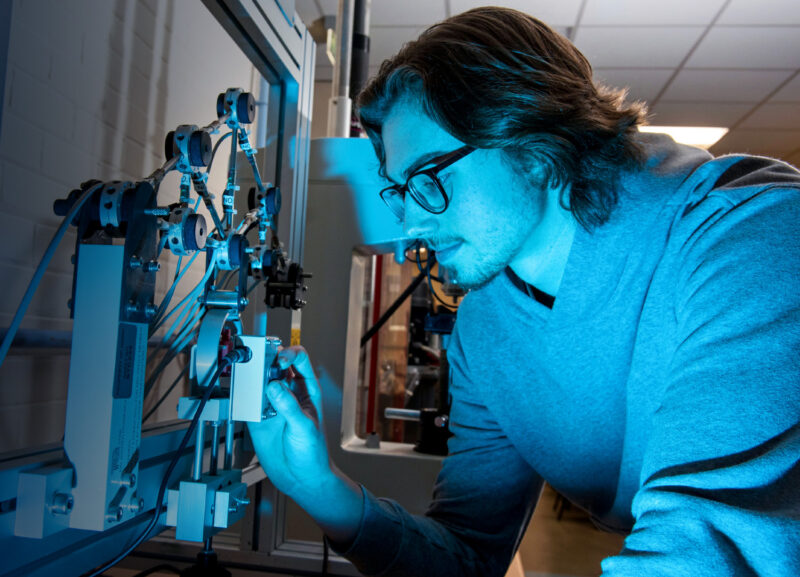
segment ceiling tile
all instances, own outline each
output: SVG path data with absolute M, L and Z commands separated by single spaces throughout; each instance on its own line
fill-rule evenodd
M 390 0 L 375 0 L 371 4 L 370 26 L 397 26 L 418 25 L 426 27 L 445 18 L 446 17 L 444 0 L 404 0 L 400 1 Z
M 770 156 L 775 156 L 793 152 L 800 147 L 800 130 L 787 130 L 783 131 L 767 130 L 736 129 L 728 133 L 716 144 L 711 149 L 714 154 L 731 153 L 747 153 Z
M 493 0 L 489 2 L 485 0 L 450 0 L 451 16 L 473 8 L 484 6 L 488 3 L 497 6 L 512 8 L 529 14 L 551 26 L 575 26 L 580 8 L 581 0 L 561 0 L 557 1 L 547 0 Z
M 759 107 L 741 123 L 741 128 L 763 128 L 786 129 L 800 129 L 800 102 L 796 103 L 766 103 Z
M 775 70 L 699 70 L 683 69 L 676 77 L 662 96 L 663 100 L 692 101 L 709 101 L 755 103 L 761 101 L 790 75 L 791 71 Z
M 704 68 L 797 68 L 800 64 L 800 27 L 740 27 L 713 27 L 696 49 L 686 64 L 687 67 Z
M 718 24 L 727 24 L 756 26 L 761 25 L 800 25 L 800 4 L 795 0 L 732 0 L 718 20 Z
M 796 102 L 800 101 L 800 74 L 798 74 L 778 91 L 770 100 L 774 102 L 779 101 L 785 101 Z
M 650 67 L 676 68 L 686 56 L 703 31 L 702 27 L 592 27 L 580 26 L 576 31 L 575 44 L 587 57 L 594 67 Z
M 650 123 L 656 125 L 703 126 L 716 126 L 729 127 L 733 125 L 753 108 L 754 104 L 709 102 L 669 102 L 661 100 L 652 107 L 650 111 L 651 116 Z
M 649 101 L 654 99 L 661 90 L 673 72 L 671 69 L 632 69 L 628 68 L 618 69 L 607 68 L 603 69 L 594 68 L 594 75 L 595 79 L 609 86 L 629 89 L 628 100 L 640 100 Z
M 612 2 L 608 0 L 588 0 L 581 19 L 581 25 L 596 25 L 609 26 L 632 25 L 700 25 L 705 26 L 710 23 L 723 4 L 725 0 L 672 0 L 668 2 L 660 0 L 616 0 Z

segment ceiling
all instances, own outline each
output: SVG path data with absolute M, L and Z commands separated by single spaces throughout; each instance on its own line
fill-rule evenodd
M 731 131 L 710 150 L 714 153 L 743 152 L 773 156 L 800 165 L 800 0 L 396 0 L 371 0 L 371 35 L 370 72 L 374 74 L 380 63 L 430 25 L 449 16 L 488 3 L 519 9 L 540 18 L 571 39 L 593 64 L 596 78 L 610 85 L 629 87 L 630 98 L 648 101 L 651 113 L 651 124 L 672 125 L 725 126 Z M 323 15 L 336 15 L 338 0 L 296 0 L 296 10 L 307 25 Z M 332 69 L 321 48 L 318 54 L 316 76 L 319 81 L 332 78 Z

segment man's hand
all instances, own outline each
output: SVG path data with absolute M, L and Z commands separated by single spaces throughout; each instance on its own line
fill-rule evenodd
M 278 365 L 288 373 L 286 380 L 269 382 L 266 395 L 278 415 L 259 423 L 248 423 L 251 436 L 262 467 L 273 484 L 305 510 L 335 542 L 347 543 L 355 537 L 360 525 L 363 508 L 363 498 L 360 488 L 352 481 L 334 469 L 330 462 L 322 424 L 322 401 L 320 387 L 307 353 L 301 346 L 295 346 L 282 350 L 278 355 Z

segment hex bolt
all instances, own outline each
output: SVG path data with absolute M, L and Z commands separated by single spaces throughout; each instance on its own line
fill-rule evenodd
M 151 260 L 144 264 L 144 271 L 147 272 L 155 272 L 160 270 L 161 266 L 159 262 L 155 260 Z
M 133 513 L 136 513 L 144 509 L 144 499 L 140 497 L 137 499 L 135 495 L 131 498 L 131 502 L 124 507 Z
M 138 313 L 140 309 L 140 307 L 138 303 L 133 301 L 130 301 L 126 306 L 127 313 L 131 315 Z
M 245 298 L 246 297 L 241 297 L 239 300 L 239 306 L 243 308 L 247 306 L 249 303 L 249 299 Z
M 70 494 L 58 492 L 54 494 L 50 510 L 51 514 L 64 515 L 69 514 L 73 508 L 74 504 L 74 498 Z
M 157 308 L 154 304 L 155 303 L 148 303 L 145 307 L 145 314 L 148 318 L 152 318 L 156 314 L 158 309 Z
M 141 259 L 136 255 L 132 255 L 129 263 L 129 267 L 132 269 L 136 269 L 142 266 L 143 263 Z
M 108 522 L 118 522 L 122 519 L 123 515 L 122 507 L 117 507 L 110 508 L 106 517 Z

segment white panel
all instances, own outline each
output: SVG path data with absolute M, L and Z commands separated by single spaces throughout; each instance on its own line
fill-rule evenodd
M 686 64 L 687 67 L 726 68 L 797 68 L 800 64 L 800 27 L 715 27 L 709 31 Z
M 796 0 L 732 0 L 719 19 L 717 24 L 750 25 L 800 25 L 800 3 Z
M 594 67 L 661 67 L 676 68 L 686 56 L 703 31 L 702 27 L 643 27 L 639 28 L 619 27 L 581 27 L 576 30 L 575 44 L 587 57 Z
M 798 103 L 767 103 L 761 106 L 741 124 L 741 128 L 763 128 L 786 129 L 800 129 L 800 102 Z
M 752 103 L 761 101 L 792 73 L 788 71 L 776 70 L 682 70 L 675 79 L 662 97 L 665 100 L 694 101 L 747 102 Z
M 729 133 L 711 149 L 715 154 L 724 153 L 744 152 L 762 155 L 773 156 L 790 153 L 800 148 L 800 130 L 775 131 L 771 130 L 755 130 L 737 129 Z
M 715 126 L 731 127 L 753 108 L 754 104 L 709 102 L 672 102 L 660 100 L 650 111 L 651 115 L 650 123 L 660 125 Z
M 380 27 L 372 26 L 370 33 L 371 40 L 370 55 L 370 65 L 379 66 L 382 61 L 395 55 L 405 43 L 416 39 L 428 26 L 421 26 L 395 27 Z
M 661 0 L 588 0 L 581 19 L 581 25 L 603 25 L 607 26 L 632 25 L 705 25 L 709 24 L 722 6 L 724 0 L 672 0 L 668 2 Z
M 489 4 L 516 9 L 531 15 L 551 26 L 575 26 L 580 7 L 581 0 L 497 0 L 493 1 L 485 0 L 450 0 L 451 14 L 455 15 L 464 11 Z
M 444 0 L 404 0 L 400 1 L 390 0 L 373 0 L 371 4 L 371 12 L 370 21 L 372 26 L 405 26 L 409 25 L 428 26 L 445 18 L 446 17 Z
M 594 79 L 610 86 L 629 89 L 628 100 L 640 100 L 649 101 L 654 99 L 662 89 L 672 73 L 672 69 L 633 69 L 629 68 L 617 69 L 600 69 L 594 68 Z

